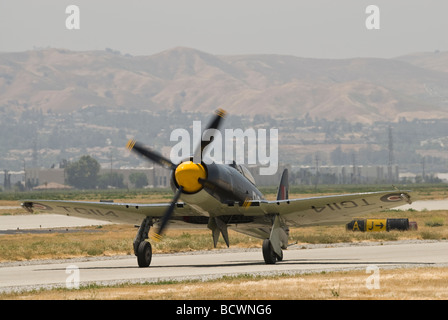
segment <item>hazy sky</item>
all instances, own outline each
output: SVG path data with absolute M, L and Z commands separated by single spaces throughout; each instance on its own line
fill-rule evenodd
M 0 52 L 21 51 L 44 47 L 54 47 L 75 50 L 102 50 L 109 48 L 134 55 L 150 55 L 173 47 L 184 46 L 215 54 L 273 53 L 318 58 L 381 57 L 388 58 L 414 52 L 448 51 L 448 1 L 443 0 L 248 0 L 46 0 L 0 0 Z M 366 21 L 370 14 L 365 12 L 368 5 L 377 5 L 380 13 L 380 30 L 367 30 Z M 66 25 L 68 5 L 79 6 L 80 30 L 67 30 Z

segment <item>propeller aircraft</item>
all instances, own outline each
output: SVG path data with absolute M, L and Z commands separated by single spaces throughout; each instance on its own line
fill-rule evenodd
M 229 164 L 194 162 L 194 158 L 199 160 L 212 139 L 202 140 L 192 156 L 175 165 L 167 158 L 134 140 L 130 140 L 127 144 L 128 149 L 161 166 L 170 169 L 172 173 L 170 183 L 175 195 L 170 203 L 144 204 L 49 200 L 26 200 L 21 203 L 22 207 L 28 211 L 41 210 L 45 212 L 112 222 L 139 225 L 138 231 L 133 242 L 133 247 L 139 267 L 148 267 L 152 259 L 152 246 L 148 239 L 159 241 L 169 224 L 191 224 L 207 226 L 211 231 L 215 248 L 221 234 L 227 246 L 230 246 L 228 228 L 263 240 L 262 254 L 266 264 L 273 264 L 283 260 L 283 252 L 288 246 L 289 228 L 316 225 L 325 225 L 343 223 L 361 214 L 390 208 L 411 202 L 410 191 L 385 191 L 294 199 L 289 199 L 288 169 L 284 169 L 279 185 L 276 200 L 267 200 L 257 187 L 253 177 L 247 168 L 234 162 Z M 226 114 L 224 110 L 218 109 L 206 129 L 218 129 Z

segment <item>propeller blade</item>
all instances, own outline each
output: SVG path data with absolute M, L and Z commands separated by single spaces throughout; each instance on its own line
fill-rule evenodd
M 217 129 L 221 126 L 220 125 L 226 114 L 226 111 L 222 109 L 219 109 L 215 111 L 215 115 L 210 122 L 208 126 L 204 131 L 201 136 L 201 140 L 200 144 L 196 149 L 193 155 L 193 162 L 197 163 L 201 162 L 204 149 L 213 141 L 213 137 L 211 137 L 209 141 L 206 141 L 202 140 L 205 131 L 209 129 Z
M 162 218 L 160 226 L 157 232 L 151 235 L 153 239 L 158 241 L 162 239 L 162 234 L 168 222 L 171 218 L 173 212 L 177 202 L 179 199 L 182 192 L 183 188 L 184 187 L 180 186 L 175 194 L 173 199 L 169 207 Z
M 177 166 L 174 164 L 168 159 L 164 157 L 158 153 L 146 147 L 142 144 L 136 141 L 131 139 L 132 140 L 129 140 L 126 146 L 128 150 L 133 151 L 143 156 L 164 167 L 168 169 L 174 170 Z

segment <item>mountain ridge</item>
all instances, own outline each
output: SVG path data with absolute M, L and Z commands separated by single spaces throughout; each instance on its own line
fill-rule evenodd
M 293 115 L 301 119 L 306 115 L 330 120 L 343 118 L 350 122 L 397 121 L 402 118 L 448 118 L 448 53 L 428 53 L 412 54 L 392 59 L 368 58 L 338 59 L 314 59 L 283 55 L 258 54 L 254 55 L 214 55 L 191 48 L 177 47 L 147 56 L 137 56 L 123 55 L 113 50 L 77 52 L 63 49 L 47 49 L 13 53 L 0 53 L 0 108 L 35 109 L 56 112 L 73 112 L 83 107 L 92 105 L 115 109 L 176 110 L 192 112 L 209 112 L 217 108 L 223 108 L 234 114 L 254 114 L 287 117 Z

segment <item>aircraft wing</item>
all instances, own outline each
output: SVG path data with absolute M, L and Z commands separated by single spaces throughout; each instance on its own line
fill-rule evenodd
M 139 225 L 145 216 L 162 217 L 170 205 L 170 203 L 148 204 L 117 203 L 107 202 L 68 201 L 53 200 L 26 200 L 21 203 L 23 208 L 30 212 L 37 211 L 84 218 L 106 221 L 114 223 L 136 224 Z M 184 203 L 178 202 L 174 210 L 174 214 L 180 216 L 200 216 L 191 206 Z
M 376 192 L 326 196 L 298 199 L 267 201 L 263 200 L 259 201 L 250 201 L 238 208 L 239 212 L 245 216 L 276 215 L 280 216 L 281 224 L 285 226 L 298 227 L 305 226 L 342 224 L 346 223 L 355 217 L 371 212 L 375 212 L 411 203 L 411 196 L 410 192 L 384 191 L 386 192 Z M 239 224 L 231 226 L 232 229 L 238 232 L 262 239 L 266 239 L 270 237 L 271 229 L 271 222 L 265 221 L 264 225 Z
M 367 213 L 386 209 L 410 203 L 411 197 L 409 192 L 386 191 L 380 192 L 361 193 L 296 199 L 268 201 L 264 200 L 246 202 L 242 205 L 231 203 L 214 206 L 213 214 L 227 216 L 235 215 L 251 217 L 261 217 L 272 214 L 279 214 L 284 223 L 290 226 L 301 226 L 345 223 L 354 217 Z M 170 205 L 169 203 L 149 204 L 116 203 L 102 202 L 72 201 L 50 200 L 26 200 L 22 202 L 22 207 L 31 212 L 36 210 L 44 212 L 105 221 L 116 223 L 140 224 L 145 216 L 162 217 Z M 203 212 L 198 211 L 186 203 L 177 202 L 173 213 L 173 217 L 204 216 Z M 250 228 L 251 223 L 239 225 L 245 228 Z M 267 228 L 271 226 L 266 223 Z
M 384 191 L 382 192 L 374 192 L 327 196 L 298 199 L 267 201 L 262 200 L 258 201 L 249 201 L 246 206 L 238 207 L 241 213 L 248 216 L 257 215 L 261 212 L 264 214 L 279 214 L 285 223 L 291 226 L 326 225 L 330 224 L 345 223 L 350 219 L 366 213 L 373 212 L 395 207 L 406 204 L 411 203 L 411 195 L 409 191 Z

